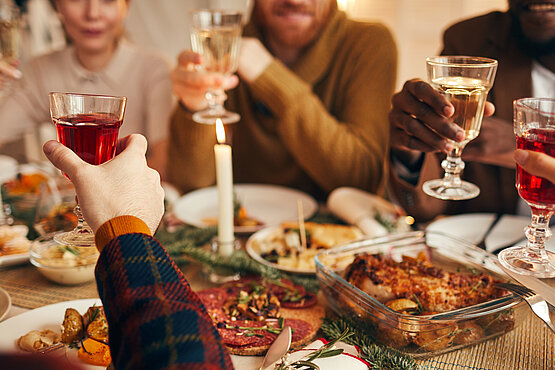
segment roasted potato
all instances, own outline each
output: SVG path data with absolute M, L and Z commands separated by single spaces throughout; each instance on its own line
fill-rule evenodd
M 485 337 L 485 332 L 483 328 L 473 322 L 465 322 L 459 324 L 459 328 L 457 333 L 454 339 L 454 344 L 458 345 L 463 344 L 473 343 L 481 338 Z
M 377 335 L 380 341 L 384 344 L 394 348 L 401 348 L 409 345 L 412 341 L 408 333 L 404 331 L 392 326 L 385 323 L 379 323 L 377 330 Z
M 422 349 L 428 351 L 436 351 L 441 350 L 448 347 L 453 343 L 455 336 L 458 331 L 458 326 L 455 324 L 446 326 L 437 324 L 432 330 L 427 330 L 418 332 L 412 341 Z
M 91 307 L 88 312 L 89 316 L 89 320 L 93 320 L 87 325 L 87 336 L 103 343 L 108 344 L 108 327 L 107 320 L 102 307 Z
M 83 337 L 84 333 L 84 328 L 83 319 L 79 312 L 72 308 L 68 308 L 65 312 L 64 319 L 61 328 L 61 341 L 65 344 L 70 344 L 79 340 Z
M 385 303 L 386 306 L 397 312 L 408 314 L 418 312 L 420 308 L 417 302 L 406 298 L 400 298 L 398 299 L 394 299 L 389 301 Z

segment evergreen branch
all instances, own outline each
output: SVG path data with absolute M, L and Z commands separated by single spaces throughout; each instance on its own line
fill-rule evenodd
M 326 338 L 336 338 L 346 331 L 353 334 L 343 340 L 345 343 L 357 346 L 360 350 L 360 356 L 369 363 L 371 368 L 376 369 L 396 369 L 400 370 L 417 369 L 416 361 L 411 357 L 388 347 L 376 344 L 367 334 L 350 323 L 344 318 L 333 319 L 325 318 L 321 328 Z
M 282 278 L 288 279 L 302 286 L 309 291 L 315 293 L 319 290 L 319 285 L 317 279 L 312 276 L 304 276 L 292 275 L 284 273 L 279 270 L 259 263 L 250 258 L 244 251 L 236 251 L 229 257 L 223 257 L 210 251 L 200 247 L 208 242 L 215 234 L 214 230 L 200 229 L 196 229 L 190 230 L 181 230 L 180 235 L 170 234 L 166 232 L 159 232 L 155 235 L 171 256 L 178 264 L 184 262 L 184 256 L 194 260 L 204 265 L 216 268 L 223 268 L 243 274 L 257 274 L 273 280 L 278 280 Z M 162 243 L 163 239 L 167 242 Z

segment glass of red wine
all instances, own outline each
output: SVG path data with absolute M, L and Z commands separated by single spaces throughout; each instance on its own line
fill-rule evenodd
M 95 95 L 70 93 L 52 92 L 49 95 L 51 118 L 56 127 L 58 141 L 75 152 L 79 157 L 88 163 L 95 165 L 101 164 L 113 158 L 116 151 L 119 129 L 123 121 L 127 97 Z M 54 235 L 54 239 L 57 243 L 73 246 L 95 246 L 94 234 L 83 217 L 78 203 L 74 211 L 78 218 L 78 224 L 74 230 Z
M 555 184 L 544 178 L 532 175 L 517 165 L 516 172 L 516 185 L 519 194 L 528 204 L 531 208 L 532 214 L 532 223 L 524 229 L 528 241 L 525 246 L 516 246 L 503 250 L 498 257 L 502 265 L 513 272 L 543 278 L 555 277 L 555 253 L 546 250 L 545 243 L 552 234 L 549 227 L 550 218 L 555 210 Z M 539 152 L 555 157 L 555 99 L 543 98 L 525 98 L 514 101 L 514 131 L 516 135 L 517 148 Z

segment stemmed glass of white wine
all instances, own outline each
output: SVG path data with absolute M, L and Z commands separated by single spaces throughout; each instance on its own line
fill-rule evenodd
M 462 200 L 475 198 L 480 194 L 480 190 L 476 185 L 461 180 L 460 175 L 464 168 L 464 163 L 461 158 L 462 151 L 467 144 L 478 136 L 480 131 L 487 95 L 493 84 L 498 64 L 496 60 L 481 57 L 463 56 L 439 56 L 426 59 L 428 82 L 451 102 L 455 110 L 451 120 L 465 130 L 465 139 L 460 142 L 453 141 L 454 148 L 442 162 L 441 166 L 445 171 L 443 179 L 429 180 L 423 184 L 423 191 L 430 196 L 445 200 Z
M 203 9 L 191 11 L 191 38 L 192 50 L 202 56 L 202 63 L 198 68 L 207 73 L 220 74 L 223 78 L 236 72 L 238 65 L 238 56 L 242 30 L 243 16 L 241 12 Z M 227 97 L 222 87 L 211 89 L 205 94 L 208 102 L 208 108 L 202 111 L 197 112 L 192 116 L 195 122 L 207 124 L 215 124 L 217 117 L 225 124 L 233 123 L 239 121 L 241 115 L 226 110 L 223 105 Z
M 19 54 L 20 22 L 20 11 L 16 4 L 11 0 L 0 0 L 0 45 L 1 59 L 8 64 L 11 64 L 18 60 Z

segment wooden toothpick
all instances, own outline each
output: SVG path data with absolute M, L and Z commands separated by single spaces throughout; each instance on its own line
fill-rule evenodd
M 302 201 L 301 199 L 298 199 L 297 203 L 298 207 L 298 214 L 299 224 L 301 243 L 302 251 L 304 251 L 307 249 L 306 234 L 304 219 Z

